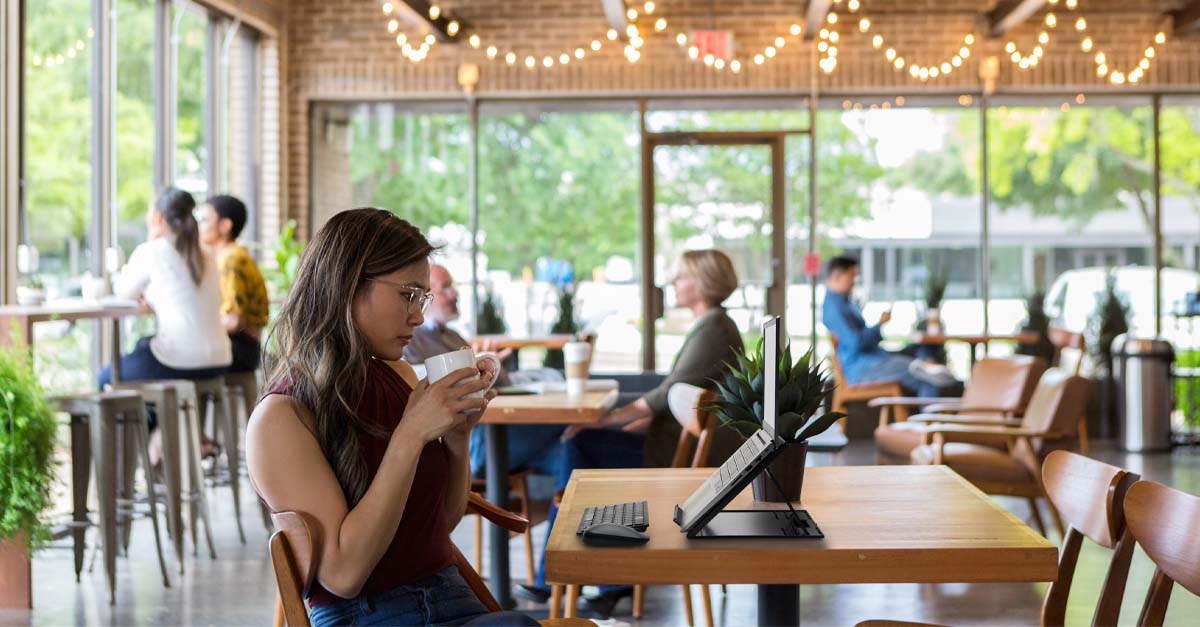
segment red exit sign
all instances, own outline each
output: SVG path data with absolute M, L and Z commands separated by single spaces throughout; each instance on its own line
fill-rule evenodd
M 700 58 L 710 54 L 715 58 L 727 60 L 731 59 L 733 55 L 733 37 L 731 31 L 704 30 L 692 32 L 691 43 L 698 49 Z

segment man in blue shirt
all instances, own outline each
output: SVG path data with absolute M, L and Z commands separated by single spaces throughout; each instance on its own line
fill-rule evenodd
M 891 319 L 891 311 L 885 311 L 877 324 L 868 327 L 858 306 L 849 297 L 860 273 L 857 259 L 840 256 L 830 260 L 827 270 L 826 292 L 822 318 L 824 324 L 838 342 L 837 355 L 847 380 L 852 384 L 879 381 L 898 381 L 906 394 L 924 397 L 937 397 L 961 385 L 945 368 L 925 359 L 919 359 L 902 352 L 890 352 L 881 347 L 881 326 Z M 913 354 L 921 356 L 919 347 Z

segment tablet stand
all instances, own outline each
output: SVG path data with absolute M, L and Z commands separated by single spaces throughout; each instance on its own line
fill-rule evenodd
M 706 526 L 690 537 L 701 538 L 746 538 L 750 537 L 777 538 L 824 538 L 823 534 L 806 510 L 796 510 L 789 502 L 785 502 L 788 508 L 786 512 L 782 510 L 723 510 L 714 516 Z M 769 468 L 764 468 L 764 471 L 782 495 L 784 490 Z

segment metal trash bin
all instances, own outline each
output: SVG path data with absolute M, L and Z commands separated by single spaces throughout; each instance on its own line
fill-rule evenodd
M 1121 446 L 1125 451 L 1139 452 L 1168 450 L 1171 444 L 1170 419 L 1174 407 L 1171 368 L 1174 358 L 1174 351 L 1171 343 L 1161 338 L 1139 339 L 1124 334 L 1115 338 L 1112 345 L 1121 433 Z

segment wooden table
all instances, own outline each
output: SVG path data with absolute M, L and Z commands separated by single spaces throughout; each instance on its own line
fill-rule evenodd
M 799 625 L 799 584 L 873 583 L 1052 582 L 1057 576 L 1058 549 L 946 466 L 807 467 L 802 501 L 798 505 L 810 513 L 826 538 L 818 540 L 786 539 L 688 539 L 673 522 L 673 510 L 712 473 L 709 469 L 580 470 L 572 474 L 546 552 L 547 581 L 575 584 L 758 584 L 759 624 Z M 587 506 L 648 500 L 650 541 L 645 545 L 615 548 L 587 547 L 575 534 L 576 523 Z M 748 489 L 732 501 L 730 508 L 781 509 L 775 504 L 755 504 Z
M 1008 341 L 1020 344 L 1036 344 L 1040 338 L 1039 334 L 1035 332 L 1021 332 L 1016 334 L 936 334 L 918 333 L 913 336 L 912 342 L 917 344 L 934 345 L 943 345 L 949 342 L 962 342 L 969 345 L 970 353 L 970 366 L 973 371 L 976 361 L 976 347 L 982 343 L 985 347 L 989 341 Z
M 518 338 L 501 335 L 482 335 L 476 336 L 476 343 L 486 343 L 491 342 L 497 350 L 509 348 L 517 350 L 529 347 L 541 347 L 549 349 L 562 349 L 565 344 L 574 340 L 575 336 L 568 334 L 562 334 L 542 337 L 524 338 Z
M 571 398 L 564 392 L 499 396 L 491 401 L 481 420 L 486 426 L 486 498 L 505 510 L 508 506 L 508 461 L 507 426 L 523 424 L 590 424 L 598 421 L 612 409 L 618 398 L 618 389 L 602 391 L 589 391 L 579 398 Z M 496 524 L 489 527 L 489 583 L 493 594 L 502 607 L 509 609 L 516 607 L 511 595 L 508 531 Z
M 16 322 L 25 345 L 32 351 L 34 338 L 33 325 L 40 322 L 63 320 L 67 321 L 90 320 L 106 320 L 111 322 L 111 345 L 113 354 L 112 371 L 112 379 L 114 383 L 120 382 L 120 358 L 121 353 L 120 320 L 125 317 L 139 315 L 140 309 L 134 305 L 91 304 L 79 302 L 59 304 L 0 306 L 0 346 L 9 345 L 11 325 Z

